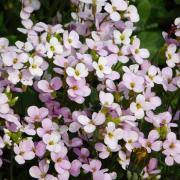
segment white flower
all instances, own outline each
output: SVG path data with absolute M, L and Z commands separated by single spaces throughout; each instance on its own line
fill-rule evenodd
M 161 76 L 159 75 L 160 71 L 158 68 L 153 65 L 152 65 L 148 68 L 147 75 L 146 74 L 145 78 L 148 83 L 147 83 L 150 87 L 154 87 L 154 83 L 161 84 L 163 80 Z
M 59 133 L 55 133 L 55 132 L 51 134 L 45 134 L 43 137 L 43 141 L 46 145 L 46 149 L 50 150 L 49 151 L 57 153 L 60 152 L 61 148 L 62 145 L 60 141 L 60 137 Z
M 105 115 L 103 113 L 99 112 L 100 113 L 93 113 L 92 118 L 93 119 L 90 119 L 86 116 L 82 115 L 81 114 L 78 118 L 79 123 L 83 125 L 84 126 L 83 128 L 86 133 L 91 133 L 95 131 L 96 127 L 97 126 L 102 125 L 104 123 L 105 119 Z
M 128 45 L 130 42 L 130 37 L 132 33 L 132 30 L 130 29 L 126 29 L 121 33 L 120 31 L 116 30 L 114 30 L 113 35 L 114 33 L 114 38 L 115 44 L 121 44 L 119 45 L 123 44 Z
M 79 40 L 79 36 L 77 32 L 73 31 L 72 30 L 69 34 L 68 31 L 65 31 L 63 35 L 64 46 L 68 49 L 71 49 L 71 47 L 76 48 L 80 48 L 81 46 L 81 42 Z
M 137 38 L 135 38 L 131 47 L 130 46 L 130 50 L 135 60 L 138 64 L 142 64 L 143 63 L 143 59 L 147 58 L 151 55 L 150 54 L 148 50 L 144 48 L 140 48 L 140 40 Z
M 15 52 L 6 52 L 8 53 L 3 53 L 2 55 L 2 59 L 3 63 L 7 66 L 13 66 L 14 69 L 21 69 L 24 65 L 23 63 L 27 62 L 28 58 L 28 55 L 25 53 L 18 54 Z
M 142 119 L 144 116 L 144 110 L 148 109 L 147 108 L 147 102 L 146 104 L 145 97 L 141 94 L 139 94 L 136 98 L 136 102 L 132 102 L 130 105 L 130 109 L 133 114 L 134 112 L 135 117 L 138 119 Z
M 139 15 L 137 9 L 134 5 L 130 5 L 130 7 L 129 5 L 124 15 L 124 17 L 128 18 L 128 20 L 129 18 L 131 22 L 138 22 L 140 18 L 139 19 Z
M 21 82 L 23 85 L 28 86 L 32 86 L 33 82 L 33 77 L 29 71 L 25 69 L 21 70 L 21 71 L 14 69 L 11 68 L 7 70 L 8 74 L 8 79 L 11 83 L 16 84 L 19 82 Z
M 110 93 L 106 93 L 102 91 L 101 91 L 99 95 L 100 103 L 101 101 L 102 106 L 108 107 L 112 105 L 114 101 L 114 96 Z
M 130 157 L 127 155 L 126 154 L 126 153 L 120 150 L 118 154 L 119 158 L 118 162 L 119 162 L 124 170 L 125 170 L 128 165 L 129 165 L 130 161 Z
M 46 44 L 47 52 L 47 56 L 48 58 L 52 58 L 54 54 L 62 54 L 63 50 L 63 49 L 62 45 L 61 45 L 56 37 L 52 37 L 49 42 L 49 43 Z
M 7 70 L 8 75 L 8 79 L 11 83 L 16 84 L 20 81 L 20 71 L 16 69 L 11 68 Z
M 118 145 L 118 141 L 123 138 L 123 130 L 119 128 L 116 129 L 115 124 L 113 122 L 109 122 L 107 125 L 106 130 L 107 131 L 104 139 L 104 143 L 110 148 L 112 149 L 116 149 Z
M 97 62 L 93 62 L 93 66 L 96 71 L 96 75 L 100 78 L 104 78 L 105 75 L 111 74 L 112 70 L 111 69 L 107 64 L 107 59 L 104 57 L 100 57 L 98 61 L 98 64 Z
M 88 70 L 84 64 L 83 63 L 79 63 L 77 64 L 75 69 L 71 67 L 68 67 L 66 70 L 66 71 L 68 75 L 68 76 L 72 76 L 77 80 L 81 80 L 79 79 L 84 78 L 88 76 Z
M 10 109 L 8 103 L 8 99 L 6 95 L 2 93 L 0 93 L 0 113 L 4 114 L 8 113 Z
M 112 4 L 108 3 L 106 5 L 104 9 L 110 14 L 110 18 L 114 21 L 118 21 L 122 18 L 121 17 L 118 11 L 124 11 L 126 10 L 128 6 L 126 1 L 122 0 L 111 0 Z
M 175 67 L 175 64 L 180 62 L 180 56 L 177 52 L 176 54 L 176 50 L 177 48 L 175 44 L 170 44 L 167 49 L 166 54 L 167 61 L 166 62 L 168 66 L 172 68 Z
M 42 76 L 43 72 L 43 70 L 39 67 L 42 65 L 43 61 L 44 60 L 40 57 L 36 55 L 37 56 L 32 57 L 34 58 L 29 58 L 30 67 L 29 68 L 30 73 L 34 76 Z
M 126 142 L 125 146 L 130 153 L 134 147 L 134 145 L 133 145 L 138 139 L 138 133 L 134 131 L 125 131 L 124 134 L 123 138 Z
M 176 36 L 179 37 L 180 37 L 180 17 L 176 18 L 174 23 L 177 27 L 177 29 L 175 33 Z

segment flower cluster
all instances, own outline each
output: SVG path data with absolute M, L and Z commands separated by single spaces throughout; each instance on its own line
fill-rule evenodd
M 175 121 L 179 111 L 172 112 L 169 106 L 164 107 L 163 94 L 177 92 L 180 85 L 178 66 L 180 61 L 179 46 L 178 40 L 179 36 L 180 18 L 175 19 L 176 31 L 174 41 L 169 40 L 168 34 L 164 33 L 166 41 L 164 56 L 165 64 L 162 69 L 148 61 L 150 54 L 148 50 L 141 47 L 140 40 L 134 33 L 135 28 L 134 24 L 140 20 L 136 7 L 125 0 L 113 0 L 109 1 L 103 0 L 72 0 L 73 5 L 79 10 L 72 13 L 72 22 L 65 26 L 60 24 L 50 25 L 43 22 L 34 23 L 30 15 L 41 7 L 39 0 L 23 0 L 20 16 L 23 28 L 17 29 L 27 37 L 26 42 L 18 41 L 14 45 L 10 45 L 8 39 L 0 37 L 0 108 L 1 128 L 4 133 L 0 138 L 0 156 L 8 148 L 12 149 L 15 161 L 21 165 L 31 160 L 35 164 L 29 168 L 29 175 L 36 179 L 57 180 L 67 180 L 70 176 L 77 177 L 86 174 L 91 174 L 94 180 L 105 179 L 103 180 L 118 179 L 117 171 L 104 162 L 108 160 L 116 164 L 119 169 L 129 169 L 133 164 L 141 166 L 143 159 L 148 159 L 141 169 L 141 178 L 148 178 L 153 177 L 160 178 L 160 169 L 158 165 L 158 158 L 164 161 L 167 166 L 171 166 L 176 163 L 180 163 L 180 143 L 173 129 L 179 127 Z M 39 97 L 39 104 L 30 104 L 26 111 L 20 114 L 16 107 L 23 93 L 31 96 L 31 90 Z M 4 164 L 2 158 L 0 165 Z

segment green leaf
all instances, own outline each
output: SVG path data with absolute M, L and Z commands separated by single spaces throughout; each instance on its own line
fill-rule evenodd
M 139 14 L 141 19 L 142 22 L 143 20 L 143 23 L 146 23 L 150 15 L 151 9 L 151 2 L 150 4 L 149 0 L 140 0 L 140 2 L 139 2 L 137 7 L 138 9 Z
M 179 5 L 180 5 L 180 0 L 175 0 L 175 3 Z
M 139 37 L 141 41 L 141 47 L 146 48 L 150 51 L 151 55 L 150 58 L 154 58 L 158 52 L 161 47 L 163 46 L 164 42 L 161 32 L 162 31 L 142 31 L 144 32 L 139 32 Z

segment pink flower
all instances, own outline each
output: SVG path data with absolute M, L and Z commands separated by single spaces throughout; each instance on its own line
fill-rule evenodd
M 49 167 L 49 163 L 48 165 L 45 159 L 44 159 L 39 162 L 39 166 L 32 166 L 29 170 L 30 175 L 34 178 L 38 179 L 51 180 L 49 179 L 53 180 L 57 180 L 55 177 L 49 174 L 47 174 Z
M 88 158 L 90 154 L 89 150 L 87 148 L 83 148 L 79 149 L 80 148 L 74 148 L 73 150 L 75 154 L 79 156 L 78 159 L 81 161 L 79 162 L 86 163 L 88 162 Z
M 73 78 L 67 78 L 67 81 L 66 79 L 68 86 L 69 84 L 68 94 L 71 100 L 73 100 L 78 103 L 80 104 L 84 102 L 85 99 L 83 98 L 89 96 L 91 91 L 89 87 L 86 84 L 86 83 L 85 79 L 80 79 L 82 80 L 77 81 Z
M 9 40 L 3 37 L 1 38 L 0 39 L 0 53 L 4 51 L 8 46 L 9 44 Z
M 151 150 L 156 151 L 156 152 L 161 150 L 162 145 L 162 141 L 158 141 L 157 138 L 158 140 L 160 136 L 159 133 L 155 130 L 151 130 L 148 136 L 148 139 L 145 139 L 141 137 L 140 136 L 139 141 L 143 147 L 147 149 L 148 153 L 151 153 Z
M 95 131 L 96 127 L 97 126 L 102 125 L 105 121 L 105 115 L 102 113 L 101 112 L 97 113 L 94 112 L 92 116 L 92 120 L 87 117 L 88 116 L 80 115 L 78 118 L 79 123 L 83 125 L 83 128 L 86 133 L 93 133 Z
M 53 124 L 51 120 L 47 118 L 43 120 L 42 123 L 42 128 L 37 128 L 37 133 L 40 137 L 44 137 L 42 136 L 49 133 L 50 134 L 53 129 Z
M 109 150 L 111 149 L 107 149 L 109 148 L 104 145 L 105 144 L 100 143 L 96 143 L 95 146 L 96 151 L 100 152 L 99 155 L 99 156 L 101 159 L 105 159 L 109 157 L 111 151 Z M 117 151 L 119 149 L 118 147 Z
M 50 93 L 51 93 L 58 90 L 62 87 L 62 82 L 60 78 L 59 77 L 55 77 L 49 82 L 46 80 L 40 80 L 37 85 L 39 89 L 43 91 L 43 92 Z
M 167 139 L 164 141 L 163 146 L 164 149 L 163 154 L 165 154 L 166 155 L 165 162 L 168 166 L 172 166 L 174 163 L 174 161 L 178 163 L 179 165 L 180 163 L 180 141 L 176 139 L 176 134 L 172 132 L 169 132 L 167 136 Z
M 44 141 L 40 141 L 37 143 L 35 143 L 35 152 L 36 156 L 41 157 L 39 158 L 43 157 L 43 156 L 46 152 L 46 147 L 45 143 L 42 142 Z
M 34 150 L 34 144 L 32 140 L 30 139 L 26 139 L 28 140 L 24 140 L 20 141 L 19 145 L 15 144 L 14 146 L 14 150 L 15 154 L 16 154 L 15 159 L 18 163 L 19 164 L 24 164 L 25 162 L 25 160 L 32 160 L 35 156 L 35 154 L 33 150 Z
M 144 169 L 143 172 L 144 170 L 143 174 L 143 178 L 151 178 L 151 176 L 154 177 L 155 176 L 159 179 L 160 176 L 156 176 L 162 171 L 157 169 L 158 161 L 156 158 L 151 158 L 148 164 Z
M 125 74 L 124 72 L 123 79 L 123 83 L 129 90 L 133 90 L 133 91 L 138 93 L 143 91 L 144 89 L 144 78 L 140 76 L 138 76 L 132 73 L 128 72 L 126 72 Z
M 4 93 L 0 93 L 0 113 L 5 114 L 7 114 L 8 113 L 10 109 L 8 103 L 8 98 L 7 97 Z
M 28 115 L 29 116 L 25 117 L 26 121 L 29 122 L 33 123 L 37 122 L 41 122 L 48 114 L 48 109 L 44 108 L 45 107 L 39 108 L 35 106 L 30 106 L 27 111 Z
M 77 160 L 73 160 L 71 163 L 71 165 L 70 174 L 75 177 L 78 177 L 80 173 L 80 170 L 82 165 L 81 161 Z
M 173 72 L 171 68 L 169 67 L 165 67 L 167 68 L 163 68 L 162 71 L 163 84 L 163 88 L 167 91 L 175 91 L 177 88 L 176 83 L 174 78 L 173 80 Z
M 102 165 L 101 161 L 99 160 L 93 160 L 95 159 L 91 160 L 89 164 L 83 164 L 82 167 L 85 171 L 86 173 L 89 172 L 90 172 L 94 173 L 100 170 Z
M 55 163 L 55 168 L 57 172 L 61 174 L 65 171 L 69 170 L 71 168 L 71 164 L 67 159 L 66 157 L 67 153 L 67 148 L 63 147 L 59 153 L 56 153 L 52 152 L 51 155 L 52 162 L 53 160 Z

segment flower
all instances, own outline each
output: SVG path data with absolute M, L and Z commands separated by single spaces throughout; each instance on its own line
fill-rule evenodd
M 115 124 L 113 122 L 109 122 L 107 125 L 106 129 L 106 133 L 104 138 L 104 142 L 108 147 L 112 149 L 116 149 L 118 146 L 118 141 L 123 138 L 123 130 L 119 128 L 116 129 Z
M 28 56 L 26 53 L 22 53 L 18 54 L 15 52 L 10 52 L 12 51 L 4 53 L 0 56 L 2 56 L 2 60 L 5 65 L 8 66 L 12 66 L 14 70 L 15 69 L 19 69 L 23 68 L 24 64 L 25 63 L 27 62 L 29 57 Z
M 162 78 L 160 74 L 160 70 L 156 67 L 153 65 L 152 65 L 148 68 L 147 75 L 145 76 L 146 82 L 147 80 L 147 85 L 153 87 L 154 87 L 154 83 L 161 84 L 162 84 L 163 79 Z
M 180 62 L 180 57 L 178 53 L 176 53 L 176 50 L 177 48 L 175 44 L 170 44 L 167 48 L 167 50 L 165 54 L 167 59 L 166 62 L 167 65 L 172 68 L 175 67 L 175 64 Z
M 129 89 L 134 91 L 135 92 L 139 93 L 143 91 L 144 89 L 144 78 L 140 76 L 136 75 L 135 74 L 130 72 L 126 72 L 125 74 L 124 72 L 123 79 L 123 84 Z
M 43 61 L 42 57 L 36 55 L 36 56 L 29 58 L 30 67 L 29 68 L 30 73 L 34 76 L 42 76 L 43 72 L 43 70 L 39 67 L 42 65 Z
M 32 160 L 35 156 L 34 151 L 33 153 L 34 145 L 34 144 L 32 140 L 30 139 L 26 139 L 28 140 L 24 140 L 20 141 L 19 145 L 15 144 L 14 147 L 14 151 L 16 155 L 15 158 L 16 162 L 18 162 L 18 164 L 24 164 L 25 162 L 25 160 Z
M 56 153 L 60 152 L 61 148 L 62 148 L 62 144 L 60 140 L 60 135 L 56 132 L 52 132 L 51 134 L 47 134 L 43 135 L 43 141 L 46 145 L 46 149 L 50 151 L 50 152 L 54 152 Z
M 145 97 L 143 95 L 139 94 L 136 98 L 136 102 L 132 102 L 130 105 L 130 109 L 133 114 L 134 112 L 135 117 L 138 119 L 142 119 L 144 116 L 144 112 L 147 108 L 147 104 L 145 100 Z
M 134 5 L 129 5 L 125 13 L 124 12 L 124 17 L 128 18 L 131 22 L 138 22 L 140 18 L 139 19 L 139 15 L 137 9 Z
M 148 50 L 143 48 L 141 50 L 140 47 L 140 41 L 137 37 L 133 42 L 132 47 L 131 45 L 130 50 L 135 60 L 138 64 L 142 64 L 143 63 L 143 59 L 145 58 L 147 58 L 151 55 L 150 54 Z
M 110 14 L 110 18 L 114 21 L 118 21 L 122 18 L 121 17 L 119 12 L 121 11 L 125 11 L 126 10 L 128 6 L 126 1 L 122 0 L 111 0 L 111 3 L 113 4 L 107 3 L 106 2 L 105 8 L 104 8 L 106 12 L 108 12 Z
M 107 64 L 107 59 L 104 57 L 100 57 L 98 61 L 98 64 L 97 62 L 93 62 L 93 66 L 96 71 L 96 75 L 100 78 L 104 78 L 105 75 L 111 74 L 112 70 L 111 69 Z
M 3 93 L 0 93 L 0 113 L 5 114 L 7 114 L 9 112 L 10 108 L 9 109 L 8 101 L 9 101 L 7 96 Z
M 99 95 L 99 99 L 101 103 L 104 107 L 109 107 L 113 104 L 114 100 L 114 96 L 110 93 L 106 93 L 102 91 L 100 91 Z
M 126 144 L 125 145 L 126 149 L 130 152 L 132 151 L 134 147 L 134 143 L 138 140 L 138 133 L 134 131 L 124 131 L 124 134 L 123 139 L 125 140 Z
M 29 170 L 29 174 L 34 178 L 42 180 L 44 179 L 45 180 L 50 180 L 48 179 L 55 180 L 57 179 L 53 176 L 49 174 L 47 174 L 47 173 L 49 169 L 49 165 L 44 158 L 43 161 L 42 159 L 39 163 L 39 166 L 32 166 Z
M 119 45 L 123 44 L 128 45 L 130 42 L 130 37 L 132 33 L 132 30 L 130 29 L 126 29 L 121 33 L 120 31 L 116 30 L 113 31 L 114 38 L 115 44 L 119 44 Z
M 158 140 L 160 136 L 159 134 L 156 130 L 152 130 L 149 132 L 148 139 L 145 139 L 141 137 L 140 136 L 139 141 L 144 148 L 146 148 L 148 153 L 151 153 L 151 148 L 153 151 L 157 151 L 156 152 L 161 150 L 162 145 L 162 141 L 158 141 L 157 138 Z
M 174 163 L 174 161 L 178 163 L 180 163 L 180 141 L 176 139 L 176 134 L 172 132 L 170 132 L 167 134 L 167 138 L 163 143 L 163 147 L 164 149 L 163 154 L 165 154 L 166 155 L 165 162 L 168 166 L 172 166 Z
M 108 158 L 109 157 L 111 152 L 116 152 L 120 149 L 120 145 L 119 147 L 118 145 L 116 149 L 111 149 L 106 146 L 102 143 L 96 143 L 95 146 L 96 151 L 100 152 L 99 153 L 99 158 L 104 159 Z
M 63 49 L 62 45 L 61 45 L 56 37 L 51 37 L 50 41 L 48 42 L 50 43 L 46 43 L 47 55 L 48 58 L 52 58 L 54 54 L 62 54 L 63 53 Z
M 149 161 L 148 165 L 145 167 L 143 171 L 144 171 L 143 174 L 143 178 L 151 178 L 152 175 L 152 177 L 156 176 L 157 180 L 158 179 L 162 176 L 158 175 L 161 171 L 162 170 L 157 169 L 158 161 L 156 158 L 151 158 Z
M 82 80 L 77 81 L 73 78 L 69 78 L 69 76 L 66 81 L 69 86 L 69 87 L 68 91 L 67 91 L 70 98 L 71 99 L 76 102 L 80 104 L 84 102 L 85 99 L 83 98 L 89 96 L 91 92 L 90 88 L 86 85 L 86 83 L 85 79 L 80 79 Z
M 51 120 L 47 118 L 45 119 L 43 119 L 42 124 L 42 128 L 38 127 L 40 128 L 37 128 L 37 134 L 41 137 L 42 137 L 46 134 L 50 134 L 53 130 L 53 124 Z
M 69 34 L 66 30 L 63 35 L 63 39 L 64 45 L 67 49 L 71 49 L 71 47 L 76 48 L 80 48 L 81 46 L 81 44 L 79 40 L 79 34 L 78 36 L 77 32 L 73 31 L 72 30 Z
M 126 169 L 130 162 L 130 154 L 128 153 L 123 152 L 121 149 L 118 153 L 119 158 L 118 161 L 121 165 L 124 170 Z
M 30 106 L 27 111 L 28 115 L 29 116 L 25 117 L 26 121 L 29 122 L 33 123 L 36 122 L 41 122 L 48 114 L 48 109 L 43 107 L 41 108 L 39 108 L 35 106 Z
M 88 162 L 88 158 L 90 154 L 89 150 L 87 148 L 83 148 L 79 149 L 80 148 L 74 148 L 74 152 L 77 156 L 78 154 L 78 160 L 79 158 L 80 162 L 87 163 Z
M 62 82 L 60 78 L 59 77 L 55 77 L 52 79 L 51 80 L 49 83 L 47 80 L 42 80 L 38 81 L 38 85 L 37 83 L 38 88 L 44 92 L 49 93 L 51 93 L 58 90 L 62 87 Z
M 100 160 L 96 160 L 94 159 L 92 160 L 91 160 L 89 164 L 83 164 L 82 167 L 85 171 L 86 172 L 90 172 L 94 173 L 100 170 L 100 169 L 102 165 L 101 161 Z
M 70 174 L 75 177 L 78 177 L 80 173 L 80 171 L 82 164 L 80 161 L 75 159 L 75 160 L 72 161 L 71 164 Z
M 81 80 L 79 79 L 84 78 L 88 76 L 88 70 L 84 64 L 83 63 L 79 63 L 77 64 L 75 69 L 71 67 L 68 67 L 66 70 L 66 71 L 68 75 L 68 76 L 73 77 L 77 80 Z
M 86 133 L 91 133 L 95 131 L 96 127 L 97 126 L 102 125 L 105 121 L 105 115 L 103 113 L 99 112 L 100 113 L 93 113 L 92 118 L 92 120 L 91 120 L 86 116 L 82 115 L 81 114 L 78 118 L 79 123 L 83 125 L 84 126 L 83 128 Z
M 62 147 L 60 151 L 57 153 L 52 152 L 51 154 L 51 158 L 55 163 L 55 167 L 56 171 L 60 174 L 64 173 L 64 171 L 66 171 L 70 169 L 71 168 L 71 164 L 67 159 L 66 161 L 67 149 L 68 148 Z
M 173 72 L 171 68 L 170 67 L 166 67 L 162 69 L 162 75 L 163 83 L 162 81 L 163 87 L 166 91 L 173 91 L 177 90 L 176 81 L 175 83 L 176 78 L 173 79 Z

